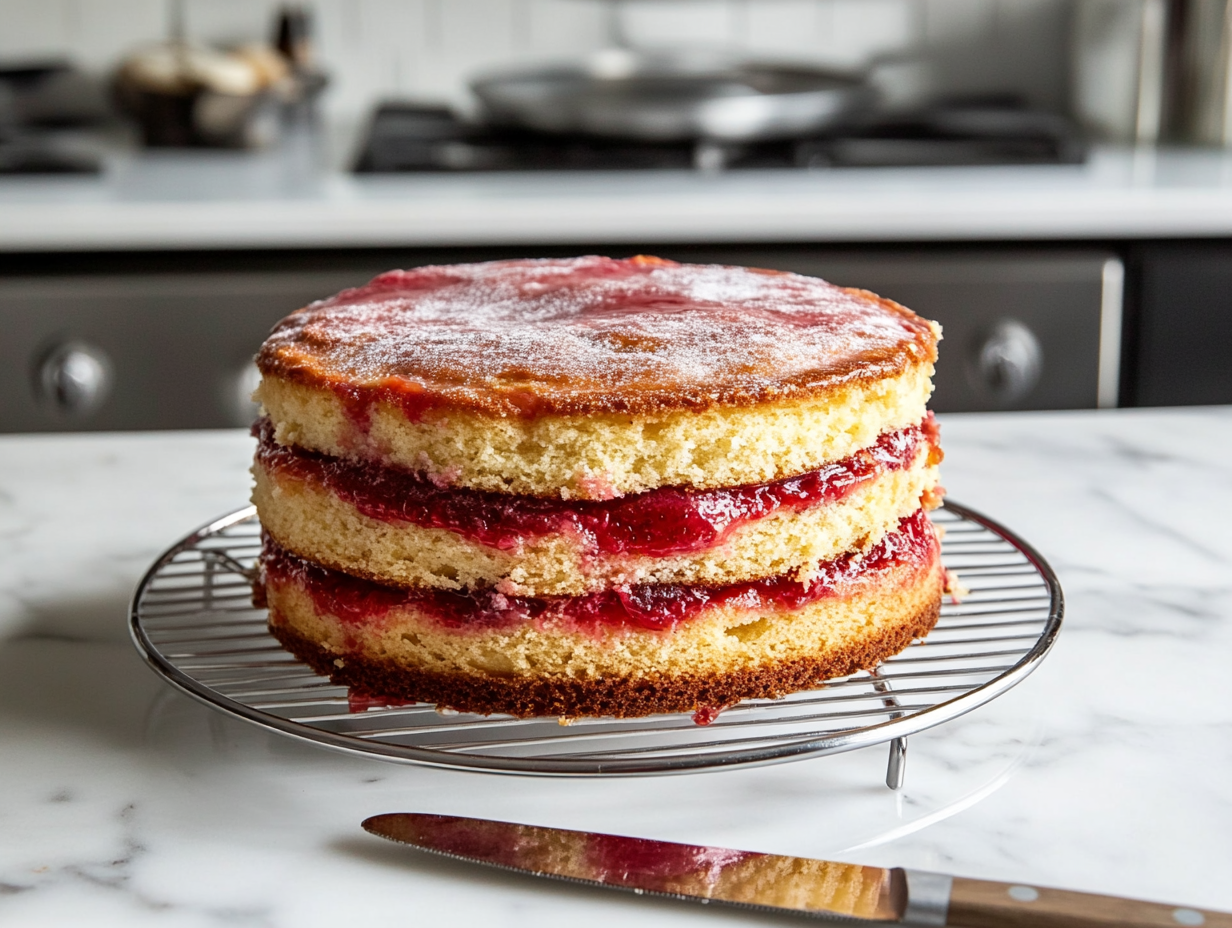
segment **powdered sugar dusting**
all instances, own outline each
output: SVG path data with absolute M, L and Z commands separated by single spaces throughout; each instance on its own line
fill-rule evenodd
M 928 323 L 886 300 L 799 275 L 720 266 L 680 265 L 655 259 L 588 258 L 524 260 L 387 272 L 366 285 L 313 304 L 280 322 L 258 358 L 262 371 L 314 384 L 330 384 L 397 401 L 414 417 L 433 407 L 458 406 L 504 415 L 552 412 L 640 411 L 666 407 L 702 408 L 717 404 L 754 402 L 810 393 L 860 377 L 884 376 L 935 354 L 935 336 Z

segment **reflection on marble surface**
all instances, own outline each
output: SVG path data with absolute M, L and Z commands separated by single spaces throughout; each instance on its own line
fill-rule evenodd
M 945 419 L 946 482 L 955 498 L 992 514 L 1034 542 L 1056 567 L 1068 595 L 1067 624 L 1053 653 L 1036 674 L 1001 699 L 941 728 L 912 738 L 905 790 L 898 796 L 883 787 L 885 748 L 752 770 L 647 779 L 553 780 L 440 771 L 338 755 L 228 719 L 170 690 L 145 668 L 126 639 L 125 603 L 145 565 L 169 542 L 245 499 L 250 439 L 239 433 L 0 438 L 0 842 L 0 922 L 7 924 L 327 925 L 485 922 L 496 925 L 618 924 L 633 918 L 679 923 L 750 923 L 749 916 L 554 885 L 428 857 L 363 834 L 358 823 L 372 813 L 408 810 L 479 816 L 884 865 L 911 866 L 1232 909 L 1232 885 L 1220 876 L 1232 865 L 1232 802 L 1225 785 L 1232 745 L 1232 531 L 1232 409 L 1209 410 L 956 416 Z

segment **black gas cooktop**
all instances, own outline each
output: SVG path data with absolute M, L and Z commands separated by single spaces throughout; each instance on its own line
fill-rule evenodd
M 1087 147 L 1073 125 L 1061 116 L 1009 104 L 957 102 L 914 112 L 879 116 L 822 136 L 743 144 L 718 142 L 656 143 L 581 136 L 552 135 L 464 122 L 446 108 L 388 102 L 376 109 L 354 170 L 361 173 L 676 169 L 719 170 L 899 166 L 1081 163 Z

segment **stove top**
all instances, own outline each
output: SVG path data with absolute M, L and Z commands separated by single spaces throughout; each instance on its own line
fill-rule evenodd
M 404 103 L 384 103 L 376 110 L 354 169 L 357 173 L 684 169 L 704 171 L 899 166 L 1081 163 L 1087 148 L 1073 124 L 1061 116 L 1010 104 L 958 102 L 913 112 L 879 116 L 822 136 L 743 144 L 704 140 L 691 143 L 656 143 L 582 136 L 553 135 L 464 122 L 446 108 Z

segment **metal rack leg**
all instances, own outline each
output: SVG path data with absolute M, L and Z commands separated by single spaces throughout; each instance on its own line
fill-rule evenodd
M 904 781 L 907 742 L 905 737 L 894 738 L 890 743 L 886 780 L 887 786 L 894 791 L 900 789 Z M 894 709 L 889 715 L 892 720 L 903 717 L 900 704 L 888 681 L 882 678 L 878 667 L 869 671 L 875 691 L 883 695 L 883 702 L 886 707 Z
M 886 785 L 893 790 L 897 790 L 901 788 L 904 782 L 907 745 L 907 738 L 897 738 L 890 741 L 889 755 L 886 778 Z

